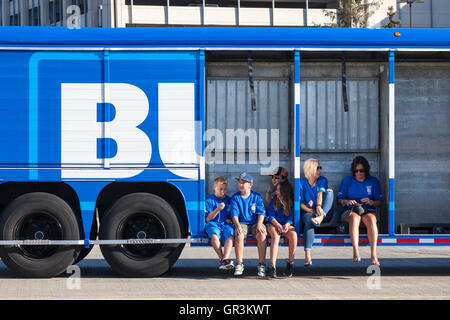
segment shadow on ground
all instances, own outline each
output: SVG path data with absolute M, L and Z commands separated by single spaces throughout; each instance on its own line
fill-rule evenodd
M 380 260 L 381 265 L 380 269 L 381 275 L 386 276 L 400 277 L 417 276 L 450 276 L 450 258 L 386 258 Z M 366 276 L 374 271 L 368 272 L 370 260 L 365 258 L 359 263 L 354 263 L 349 259 L 315 259 L 312 266 L 308 267 L 303 267 L 304 259 L 295 260 L 294 277 L 300 277 L 317 278 L 332 277 L 340 279 L 355 277 Z M 235 278 L 232 270 L 224 271 L 218 269 L 218 261 L 215 259 L 179 259 L 170 271 L 160 277 L 162 278 L 211 279 Z M 84 278 L 121 278 L 122 276 L 113 271 L 104 259 L 86 259 L 78 263 Z M 258 278 L 256 274 L 257 259 L 248 259 L 244 261 L 245 267 L 243 278 L 247 279 Z M 20 278 L 12 272 L 0 261 L 0 279 L 16 278 Z M 283 279 L 283 273 L 285 265 L 285 260 L 279 260 L 277 266 L 277 272 L 280 279 Z M 67 277 L 72 274 L 64 273 L 58 277 Z

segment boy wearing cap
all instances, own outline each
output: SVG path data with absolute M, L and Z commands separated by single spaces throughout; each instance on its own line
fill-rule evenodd
M 217 177 L 214 181 L 214 194 L 212 194 L 205 200 L 205 208 L 206 232 L 211 240 L 211 244 L 220 259 L 219 269 L 224 270 L 228 270 L 234 267 L 233 262 L 229 258 L 232 249 L 234 230 L 232 224 L 230 213 L 230 197 L 226 195 L 227 189 L 227 180 L 222 177 Z M 223 253 L 222 250 L 222 243 L 223 245 Z
M 272 185 L 268 188 L 266 193 L 265 195 L 266 203 L 269 204 L 272 199 L 274 194 L 275 194 L 277 187 L 278 184 L 287 180 L 288 173 L 287 172 L 285 168 L 281 167 L 277 167 L 273 170 L 272 179 Z
M 244 241 L 248 233 L 255 235 L 257 243 L 259 259 L 258 272 L 258 276 L 263 277 L 266 275 L 265 269 L 266 247 L 267 246 L 266 239 L 267 233 L 265 225 L 263 224 L 266 214 L 263 200 L 261 195 L 251 190 L 253 186 L 253 177 L 249 174 L 243 171 L 237 179 L 239 191 L 232 196 L 231 201 L 231 214 L 233 222 L 235 226 L 235 252 L 237 262 L 234 275 L 242 275 L 244 269 L 243 260 Z

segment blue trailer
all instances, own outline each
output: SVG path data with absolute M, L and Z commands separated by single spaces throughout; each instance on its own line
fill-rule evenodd
M 383 134 L 386 140 L 382 161 L 386 171 L 386 233 L 379 236 L 378 245 L 450 245 L 450 234 L 414 235 L 398 234 L 396 222 L 395 173 L 395 64 L 397 55 L 413 55 L 413 59 L 424 61 L 436 59 L 448 61 L 450 49 L 450 30 L 337 29 L 259 28 L 208 28 L 76 29 L 36 27 L 3 27 L 0 31 L 0 256 L 8 267 L 25 277 L 52 277 L 64 272 L 68 266 L 83 259 L 94 245 L 100 245 L 104 257 L 114 270 L 126 276 L 157 276 L 167 271 L 176 261 L 186 243 L 205 245 L 208 241 L 204 232 L 204 200 L 208 188 L 205 156 L 206 96 L 206 67 L 209 53 L 214 57 L 223 56 L 272 53 L 276 56 L 283 54 L 292 62 L 293 119 L 292 154 L 293 183 L 295 187 L 295 222 L 297 231 L 301 234 L 299 192 L 299 181 L 301 174 L 301 100 L 300 96 L 302 55 L 316 54 L 320 56 L 346 54 L 375 60 L 386 59 L 388 83 L 385 89 L 387 130 Z M 316 237 L 315 245 L 351 245 L 347 235 L 323 234 Z M 368 244 L 367 238 L 363 235 L 360 240 L 361 244 Z

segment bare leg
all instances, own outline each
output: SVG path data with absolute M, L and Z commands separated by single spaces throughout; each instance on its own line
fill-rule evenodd
M 238 234 L 236 234 L 235 239 L 235 251 L 236 259 L 238 263 L 242 263 L 243 261 L 244 240 L 244 236 L 242 232 Z
M 378 235 L 377 220 L 376 215 L 371 213 L 368 213 L 362 217 L 362 220 L 365 225 L 367 229 L 367 233 L 369 241 L 371 248 L 371 263 L 374 265 L 380 265 L 377 258 L 377 254 L 376 252 Z
M 312 261 L 310 252 L 312 251 L 309 249 L 308 249 L 304 251 L 305 253 L 305 264 L 304 262 L 305 266 L 306 266 L 310 265 Z
M 268 231 L 270 235 L 271 239 L 270 252 L 270 258 L 271 266 L 275 267 L 278 253 L 278 249 L 280 237 L 273 226 L 272 225 L 268 225 Z
M 219 237 L 215 234 L 214 233 L 211 239 L 211 244 L 213 248 L 217 254 L 221 261 L 223 259 L 223 255 L 220 241 Z
M 355 262 L 359 262 L 360 260 L 359 247 L 359 226 L 361 221 L 361 217 L 357 214 L 353 212 L 349 213 L 344 219 L 349 225 L 349 233 L 352 244 L 353 250 L 353 261 Z
M 258 251 L 259 258 L 259 262 L 263 264 L 265 264 L 266 254 L 267 241 L 267 237 L 265 233 L 258 232 L 256 235 Z
M 231 236 L 225 241 L 224 248 L 224 252 L 223 256 L 225 260 L 228 259 L 229 259 L 232 249 L 233 245 L 233 237 Z
M 289 243 L 289 262 L 294 262 L 295 254 L 297 246 L 297 234 L 295 230 L 295 229 L 291 228 L 286 234 L 287 239 L 288 237 Z

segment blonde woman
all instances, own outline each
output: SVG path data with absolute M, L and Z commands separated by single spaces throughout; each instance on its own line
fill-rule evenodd
M 290 278 L 293 274 L 293 268 L 295 253 L 297 245 L 297 234 L 293 223 L 294 217 L 294 208 L 292 196 L 292 189 L 288 181 L 283 181 L 277 185 L 276 193 L 270 203 L 268 209 L 268 223 L 267 227 L 269 235 L 271 236 L 270 257 L 271 265 L 269 269 L 268 276 L 273 278 L 277 278 L 276 271 L 276 261 L 278 253 L 278 248 L 281 235 L 285 236 L 289 243 L 289 257 L 284 274 Z
M 322 167 L 317 159 L 310 159 L 306 160 L 303 166 L 303 170 L 305 177 L 300 179 L 301 188 L 300 193 L 300 205 L 302 213 L 302 220 L 304 227 L 303 231 L 305 256 L 305 267 L 309 267 L 312 263 L 310 251 L 311 251 L 315 236 L 314 227 L 318 227 L 332 207 L 334 195 L 332 190 L 328 188 L 328 181 L 325 177 L 321 176 Z

